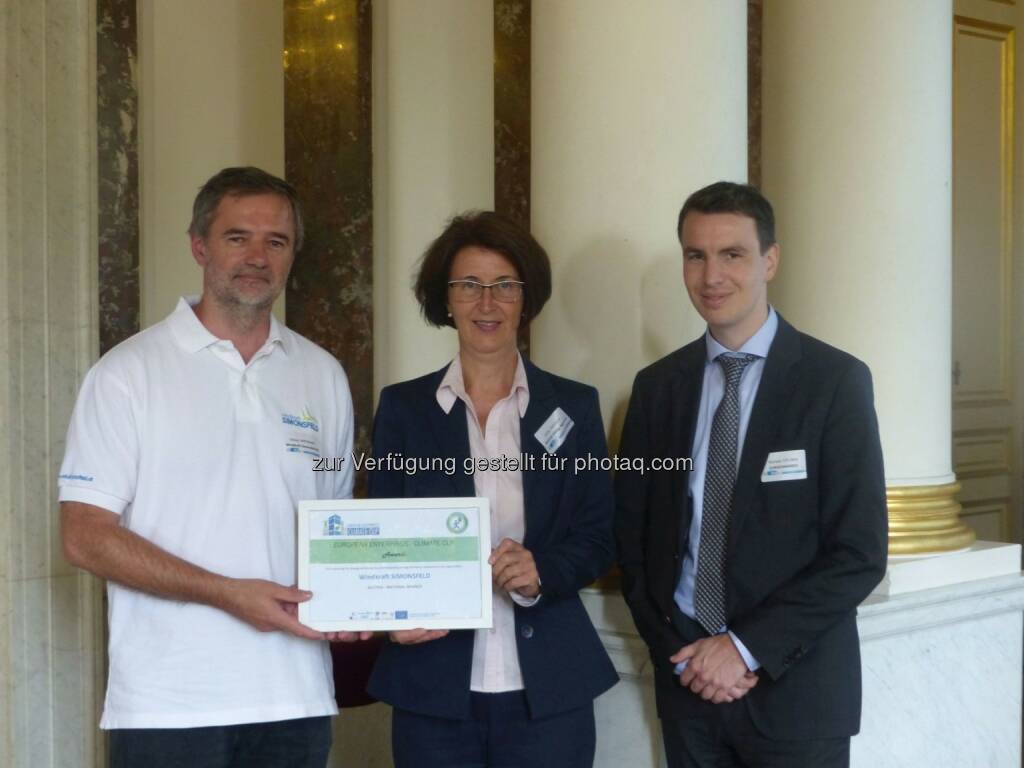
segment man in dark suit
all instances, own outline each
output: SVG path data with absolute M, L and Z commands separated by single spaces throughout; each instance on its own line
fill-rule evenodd
M 691 301 L 708 325 L 705 335 L 641 371 L 636 378 L 622 434 L 620 454 L 634 469 L 616 475 L 616 527 L 623 592 L 654 663 L 656 700 L 670 767 L 772 766 L 825 768 L 848 765 L 850 737 L 859 730 L 861 694 L 856 608 L 885 574 L 887 539 L 884 475 L 869 369 L 859 360 L 795 330 L 767 304 L 767 287 L 780 263 L 771 205 L 754 187 L 720 181 L 691 195 L 680 212 L 677 230 L 683 249 L 684 279 Z M 657 471 L 662 459 L 692 457 L 685 471 Z

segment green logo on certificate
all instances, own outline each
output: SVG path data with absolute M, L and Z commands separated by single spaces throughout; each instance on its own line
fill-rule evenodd
M 467 530 L 469 522 L 467 516 L 461 512 L 452 512 L 447 519 L 447 527 L 450 532 L 457 534 L 463 533 Z

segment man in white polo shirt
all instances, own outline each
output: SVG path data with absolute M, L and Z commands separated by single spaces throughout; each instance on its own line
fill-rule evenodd
M 332 355 L 277 322 L 270 313 L 303 239 L 301 211 L 292 185 L 256 168 L 228 168 L 211 178 L 198 193 L 189 230 L 192 254 L 203 270 L 203 295 L 181 300 L 171 316 L 112 349 L 87 374 L 74 411 L 59 481 L 64 549 L 68 561 L 109 581 L 109 679 L 101 728 L 110 729 L 111 766 L 270 767 L 325 765 L 331 741 L 329 716 L 336 714 L 328 640 L 356 640 L 349 634 L 324 635 L 297 622 L 296 605 L 311 596 L 295 587 L 295 512 L 298 499 L 350 497 L 354 478 L 350 461 L 338 472 L 313 472 L 316 457 L 349 457 L 353 432 L 351 399 L 345 373 Z

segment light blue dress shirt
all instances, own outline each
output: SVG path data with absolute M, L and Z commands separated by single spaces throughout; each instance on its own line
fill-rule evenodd
M 714 361 L 721 355 L 739 356 L 749 354 L 760 357 L 745 368 L 739 386 L 740 419 L 737 450 L 737 466 L 741 455 L 753 405 L 763 373 L 766 358 L 778 327 L 778 316 L 770 306 L 768 317 L 759 330 L 737 351 L 730 350 L 715 340 L 708 329 L 705 335 L 707 355 L 692 454 L 693 463 L 689 478 L 689 496 L 692 500 L 692 517 L 689 530 L 687 550 L 683 560 L 681 577 L 674 595 L 675 601 L 682 613 L 695 619 L 694 599 L 703 506 L 703 496 L 709 439 L 713 415 L 724 395 L 725 381 L 722 366 Z M 761 666 L 736 635 L 728 632 L 750 671 L 756 670 Z M 676 666 L 677 675 L 686 667 L 683 663 Z M 728 631 L 728 627 L 721 627 L 721 632 Z

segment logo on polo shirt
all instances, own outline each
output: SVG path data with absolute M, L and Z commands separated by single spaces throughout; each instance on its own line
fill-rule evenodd
M 286 413 L 282 415 L 282 423 L 304 429 L 309 429 L 315 432 L 319 431 L 318 419 L 309 412 L 308 406 L 302 409 L 301 416 L 296 416 Z

